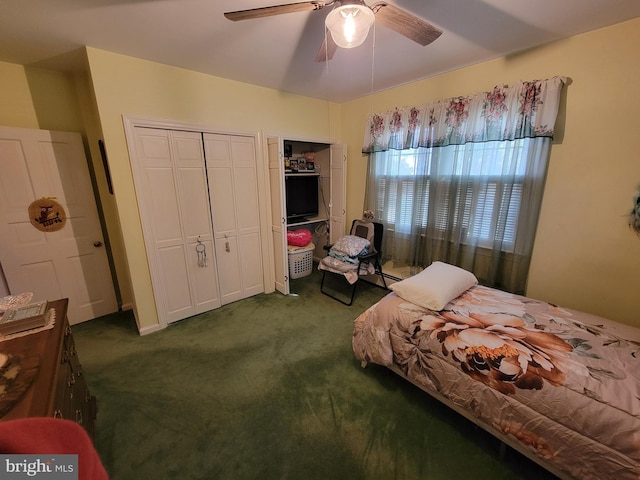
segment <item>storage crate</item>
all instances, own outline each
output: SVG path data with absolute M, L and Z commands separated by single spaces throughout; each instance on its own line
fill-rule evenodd
M 295 279 L 307 276 L 312 273 L 313 265 L 313 254 L 315 246 L 312 242 L 310 244 L 304 247 L 288 250 L 289 279 Z

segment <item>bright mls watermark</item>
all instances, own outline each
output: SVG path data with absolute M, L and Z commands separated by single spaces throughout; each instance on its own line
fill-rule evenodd
M 78 455 L 72 454 L 56 455 L 52 454 L 30 455 L 11 454 L 13 455 L 0 454 L 0 478 L 8 480 L 29 479 L 64 480 L 78 480 Z

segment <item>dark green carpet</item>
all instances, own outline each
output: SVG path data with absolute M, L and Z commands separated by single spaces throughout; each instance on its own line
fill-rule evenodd
M 380 479 L 546 479 L 553 477 L 511 450 L 500 460 L 498 441 L 386 369 L 371 364 L 364 370 L 353 356 L 350 343 L 353 318 L 385 294 L 385 290 L 366 284 L 358 291 L 353 307 L 344 306 L 319 292 L 320 274 L 316 270 L 311 276 L 291 281 L 292 296 L 262 294 L 174 324 L 162 331 L 140 337 L 130 313 L 108 316 L 72 327 L 78 351 L 91 391 L 99 399 L 96 446 L 112 480 L 169 479 Z

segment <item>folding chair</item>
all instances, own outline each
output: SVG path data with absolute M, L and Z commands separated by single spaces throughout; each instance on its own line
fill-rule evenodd
M 379 275 L 385 290 L 387 287 L 380 261 L 380 255 L 384 226 L 377 222 L 367 222 L 360 220 L 354 220 L 351 227 L 350 234 L 342 237 L 334 245 L 328 245 L 324 247 L 329 253 L 326 257 L 321 260 L 318 268 L 323 271 L 321 283 L 321 292 L 330 297 L 348 306 L 352 305 L 358 281 L 361 280 L 361 276 L 372 275 Z M 351 291 L 343 295 L 349 301 L 345 300 L 329 289 L 325 288 L 325 280 L 327 273 L 344 277 Z

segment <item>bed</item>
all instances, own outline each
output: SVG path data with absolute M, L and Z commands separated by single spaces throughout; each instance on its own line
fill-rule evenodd
M 452 266 L 444 265 L 446 272 L 428 272 L 431 266 L 418 276 L 392 285 L 392 292 L 355 319 L 352 343 L 355 356 L 365 365 L 370 362 L 388 367 L 561 478 L 590 479 L 639 479 L 640 473 L 640 330 L 591 315 L 478 285 L 470 272 L 465 283 L 450 288 Z M 425 288 L 445 289 L 445 294 L 425 294 Z M 440 296 L 438 305 L 425 296 Z

